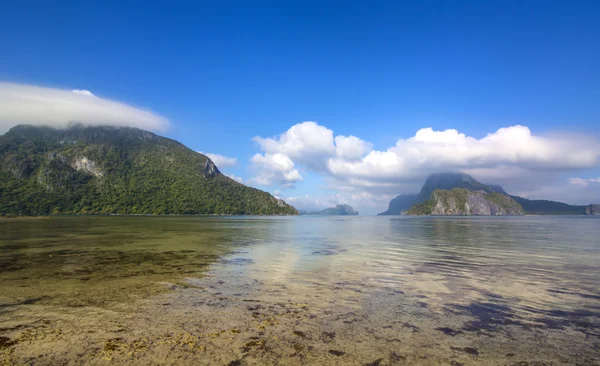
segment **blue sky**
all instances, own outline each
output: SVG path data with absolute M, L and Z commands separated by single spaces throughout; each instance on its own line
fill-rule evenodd
M 90 90 L 95 96 L 150 110 L 168 120 L 168 129 L 158 131 L 195 150 L 237 158 L 236 165 L 222 167 L 223 171 L 242 178 L 247 183 L 274 192 L 285 198 L 296 197 L 297 206 L 319 206 L 347 201 L 370 213 L 378 211 L 395 194 L 418 189 L 418 182 L 432 169 L 408 168 L 412 171 L 387 177 L 375 172 L 375 183 L 357 182 L 358 164 L 335 170 L 327 159 L 315 165 L 281 147 L 266 151 L 253 137 L 277 137 L 303 121 L 315 121 L 335 135 L 354 136 L 370 144 L 364 156 L 372 150 L 382 152 L 415 135 L 418 130 L 430 127 L 435 131 L 454 129 L 477 140 L 504 127 L 526 125 L 533 136 L 550 137 L 547 147 L 568 141 L 569 149 L 584 137 L 596 141 L 600 125 L 600 24 L 600 3 L 593 1 L 497 1 L 341 2 L 177 2 L 173 4 L 154 2 L 12 2 L 3 4 L 0 14 L 0 81 L 69 90 Z M 600 177 L 597 157 L 592 156 L 587 164 L 547 163 L 554 158 L 515 160 L 515 151 L 506 151 L 507 161 L 491 158 L 500 168 L 513 167 L 500 181 L 517 193 L 584 203 L 597 196 L 594 179 Z M 262 181 L 258 176 L 266 167 L 250 160 L 256 153 L 287 156 L 302 179 Z M 498 178 L 467 164 L 447 168 L 473 171 L 482 180 Z M 571 178 L 583 179 L 584 183 L 573 185 Z M 574 194 L 561 193 L 571 184 Z M 469 162 L 482 160 L 471 156 Z

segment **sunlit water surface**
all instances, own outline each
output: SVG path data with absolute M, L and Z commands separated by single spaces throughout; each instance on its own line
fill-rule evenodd
M 242 217 L 220 218 L 172 217 L 74 217 L 0 221 L 0 362 L 19 364 L 248 364 L 394 364 L 453 365 L 490 364 L 507 365 L 600 364 L 600 219 L 592 217 L 486 217 L 442 218 L 426 217 Z

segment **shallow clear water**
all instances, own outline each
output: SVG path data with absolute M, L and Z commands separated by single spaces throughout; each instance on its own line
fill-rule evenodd
M 11 362 L 59 363 L 139 363 L 298 364 L 597 364 L 600 358 L 600 220 L 593 217 L 237 217 L 225 218 L 165 217 L 87 217 L 0 221 L 0 337 L 5 337 L 0 356 Z

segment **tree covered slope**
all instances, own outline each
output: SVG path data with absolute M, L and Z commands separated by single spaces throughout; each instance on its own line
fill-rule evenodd
M 176 141 L 156 135 L 150 132 L 134 128 L 96 127 L 75 126 L 65 129 L 19 125 L 0 137 L 0 215 L 98 214 L 298 214 L 295 208 L 263 191 L 245 186 L 223 175 L 209 158 L 191 150 Z

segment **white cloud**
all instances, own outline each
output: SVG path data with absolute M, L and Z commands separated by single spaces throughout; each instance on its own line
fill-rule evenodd
M 515 172 L 521 169 L 533 171 L 555 170 L 553 171 L 589 168 L 600 165 L 600 151 L 592 146 L 588 147 L 579 140 L 534 136 L 527 127 L 518 125 L 500 129 L 480 139 L 467 136 L 453 129 L 441 131 L 435 131 L 430 128 L 420 129 L 413 137 L 397 141 L 396 146 L 390 148 L 386 151 L 372 151 L 360 161 L 349 161 L 341 159 L 333 159 L 329 161 L 328 166 L 331 173 L 337 176 L 368 179 L 375 181 L 394 181 L 412 179 L 438 171 L 487 169 L 493 170 L 499 167 L 513 168 Z
M 588 187 L 587 186 L 596 184 L 600 184 L 600 177 L 598 178 L 592 178 L 588 179 L 578 178 L 570 178 L 569 181 L 570 184 L 577 185 L 584 187 Z
M 210 158 L 216 166 L 220 168 L 225 167 L 233 166 L 237 164 L 237 158 L 233 157 L 229 157 L 217 154 L 202 152 L 200 151 L 199 153 L 203 154 Z
M 339 156 L 345 159 L 359 159 L 372 145 L 354 136 L 337 136 L 334 141 L 333 131 L 312 121 L 308 121 L 295 125 L 276 138 L 264 138 L 257 136 L 253 140 L 258 143 L 264 153 L 255 155 L 252 159 L 253 168 L 258 174 L 254 180 L 259 184 L 269 185 L 274 183 L 288 185 L 303 179 L 295 166 L 296 163 L 316 171 L 327 171 L 327 158 Z
M 289 204 L 300 210 L 312 211 L 335 206 L 339 200 L 337 199 L 336 195 L 331 195 L 317 196 L 306 194 L 307 195 L 296 196 L 292 196 L 284 197 L 284 200 Z
M 380 207 L 386 207 L 394 195 L 378 194 L 357 191 L 347 192 L 342 191 L 317 195 L 308 194 L 304 195 L 282 197 L 285 201 L 300 210 L 310 211 L 316 211 L 324 208 L 333 207 L 339 204 L 347 204 L 358 210 L 361 215 L 372 215 L 383 211 Z
M 329 156 L 335 154 L 335 149 L 333 141 L 333 131 L 324 127 L 314 122 L 308 121 L 293 126 L 277 138 L 263 138 L 258 136 L 253 139 L 258 143 L 266 156 L 278 154 L 286 156 L 298 163 L 302 164 L 317 170 L 324 168 L 323 161 L 323 156 Z
M 518 125 L 501 128 L 481 138 L 470 136 L 455 129 L 437 131 L 430 128 L 419 129 L 412 137 L 398 140 L 395 145 L 385 150 L 373 150 L 371 144 L 355 136 L 335 136 L 333 131 L 314 122 L 303 122 L 292 127 L 277 137 L 270 138 L 254 137 L 262 151 L 251 160 L 257 176 L 253 179 L 260 185 L 289 185 L 302 179 L 300 172 L 312 171 L 322 175 L 330 184 L 327 188 L 346 194 L 342 198 L 362 204 L 370 204 L 368 200 L 385 195 L 417 192 L 425 179 L 431 173 L 447 171 L 461 171 L 471 174 L 477 179 L 485 183 L 505 184 L 508 192 L 542 192 L 548 181 L 556 181 L 562 174 L 600 167 L 600 150 L 596 148 L 600 143 L 587 137 L 563 135 L 536 135 L 526 126 Z M 307 197 L 287 197 L 292 202 L 333 203 L 332 195 L 309 198 L 321 201 L 309 202 Z M 597 182 L 589 179 L 571 184 L 571 188 Z M 356 197 L 370 197 L 361 201 Z M 546 199 L 557 199 L 550 195 Z
M 567 180 L 555 180 L 544 186 L 531 190 L 518 191 L 514 194 L 531 199 L 551 199 L 572 204 L 586 205 L 591 204 L 600 204 L 600 178 L 582 179 L 584 178 L 570 178 Z
M 252 157 L 251 162 L 255 171 L 256 175 L 251 181 L 260 185 L 267 185 L 278 184 L 285 188 L 290 186 L 299 181 L 304 179 L 296 168 L 294 163 L 288 156 L 278 153 L 273 154 L 256 154 Z
M 344 136 L 340 135 L 335 137 L 336 153 L 337 156 L 343 159 L 352 160 L 358 160 L 364 156 L 367 152 L 371 150 L 372 146 L 373 145 L 354 136 Z
M 77 122 L 87 125 L 104 125 L 136 127 L 149 130 L 165 130 L 169 125 L 169 120 L 150 111 L 131 106 L 127 104 L 94 96 L 89 90 L 67 90 L 4 82 L 0 82 L 0 134 L 17 124 L 25 124 L 46 125 L 56 127 L 64 127 L 73 122 Z
M 224 174 L 228 177 L 240 183 L 243 183 L 244 182 L 242 177 L 236 176 L 233 174 Z
M 90 96 L 94 96 L 94 94 L 88 90 L 82 90 L 74 89 L 76 90 L 71 90 L 71 92 L 83 95 Z

